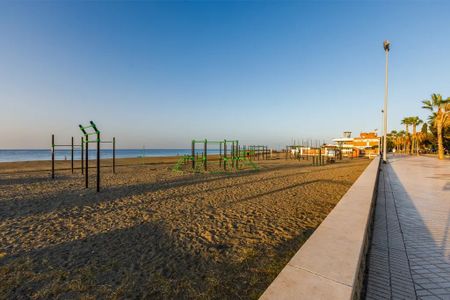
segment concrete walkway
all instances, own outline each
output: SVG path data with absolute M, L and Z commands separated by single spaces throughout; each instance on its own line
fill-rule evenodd
M 380 174 L 377 199 L 374 216 L 374 226 L 372 239 L 369 251 L 366 293 L 366 299 L 450 299 L 450 161 L 440 161 L 434 158 L 406 156 L 397 156 L 389 158 L 389 164 L 383 165 Z

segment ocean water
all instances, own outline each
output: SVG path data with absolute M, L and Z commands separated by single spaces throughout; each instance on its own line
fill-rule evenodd
M 116 158 L 125 158 L 148 157 L 156 157 L 179 156 L 192 154 L 190 149 L 116 149 Z M 27 150 L 19 149 L 21 150 L 0 150 L 0 162 L 32 161 L 43 160 L 51 160 L 51 149 Z M 71 160 L 71 150 L 57 150 L 55 153 L 55 160 Z M 112 150 L 108 149 L 101 150 L 101 158 L 112 158 Z M 96 159 L 96 150 L 89 150 L 89 159 Z M 77 149 L 74 153 L 74 159 L 79 161 L 81 152 Z M 214 149 L 209 149 L 207 154 L 218 154 L 220 150 Z M 196 151 L 201 153 L 201 149 Z

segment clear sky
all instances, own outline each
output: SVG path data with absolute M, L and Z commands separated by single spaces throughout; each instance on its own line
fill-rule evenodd
M 49 148 L 51 133 L 55 133 L 58 142 L 68 142 L 72 135 L 79 136 L 78 124 L 94 120 L 107 137 L 116 136 L 121 148 L 188 148 L 191 138 L 238 139 L 243 143 L 254 144 L 285 145 L 294 139 L 330 139 L 341 135 L 342 131 L 349 130 L 355 133 L 380 128 L 384 91 L 384 61 L 383 39 L 391 39 L 389 119 L 391 129 L 400 127 L 400 119 L 411 114 L 425 118 L 427 113 L 420 108 L 420 101 L 435 92 L 450 96 L 450 27 L 449 23 L 450 1 L 389 1 L 205 2 L 0 2 L 0 148 Z

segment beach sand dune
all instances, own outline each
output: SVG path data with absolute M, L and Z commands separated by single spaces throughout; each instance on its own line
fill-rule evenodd
M 0 298 L 30 298 L 37 299 L 60 298 L 181 298 L 254 299 L 259 296 L 302 244 L 327 215 L 369 163 L 366 159 L 348 160 L 321 167 L 310 166 L 310 162 L 287 161 L 283 159 L 260 161 L 260 171 L 247 170 L 240 172 L 200 174 L 173 172 L 170 168 L 177 158 L 153 159 L 124 159 L 118 161 L 117 174 L 113 175 L 108 167 L 102 173 L 102 192 L 95 193 L 95 169 L 90 170 L 92 188 L 85 190 L 83 178 L 78 169 L 74 175 L 68 170 L 58 170 L 56 180 L 49 179 L 49 162 L 11 163 L 0 165 Z M 57 168 L 69 168 L 69 162 L 58 162 Z

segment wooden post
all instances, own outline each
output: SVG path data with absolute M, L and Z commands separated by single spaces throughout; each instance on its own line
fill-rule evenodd
M 319 165 L 322 165 L 322 148 L 321 147 L 317 149 L 319 149 L 319 152 L 318 157 L 319 159 Z

